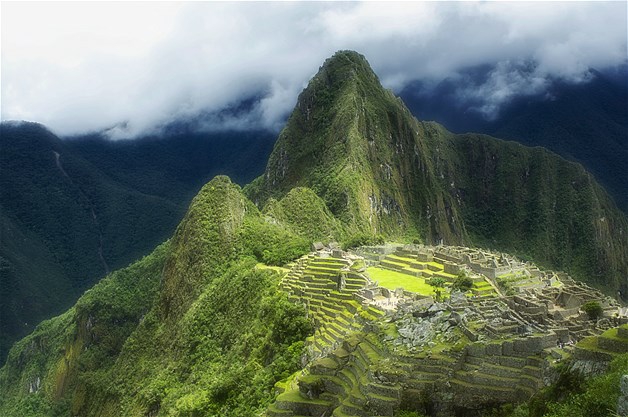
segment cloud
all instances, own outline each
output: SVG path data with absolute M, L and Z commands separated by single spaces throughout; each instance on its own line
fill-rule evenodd
M 588 69 L 615 66 L 626 62 L 626 2 L 521 3 L 485 2 L 336 3 L 332 2 L 176 3 L 113 2 L 109 3 L 21 3 L 2 3 L 2 120 L 27 119 L 44 123 L 62 136 L 108 129 L 113 138 L 129 137 L 158 130 L 171 122 L 203 115 L 205 128 L 280 128 L 301 90 L 327 56 L 340 49 L 355 49 L 365 55 L 386 87 L 398 90 L 415 78 L 436 82 L 475 66 L 488 64 L 495 67 L 484 82 L 460 92 L 478 103 L 478 110 L 490 114 L 517 95 L 543 92 L 551 79 L 585 81 Z M 244 112 L 229 112 L 251 97 L 260 98 Z
M 538 67 L 531 61 L 499 61 L 486 75 L 486 79 L 479 82 L 467 77 L 466 82 L 455 84 L 456 91 L 453 93 L 459 105 L 465 105 L 472 111 L 480 112 L 487 120 L 492 120 L 498 117 L 500 108 L 516 97 L 539 95 L 548 91 L 552 81 L 544 74 L 539 74 Z M 588 79 L 586 72 L 577 78 L 578 82 Z M 576 82 L 575 78 L 571 77 L 571 81 Z

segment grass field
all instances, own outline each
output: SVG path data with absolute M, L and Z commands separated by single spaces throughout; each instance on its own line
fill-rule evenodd
M 263 270 L 268 269 L 272 270 L 282 275 L 283 275 L 287 274 L 290 270 L 287 268 L 275 266 L 270 266 L 262 263 L 258 263 L 255 267 L 257 269 Z
M 423 278 L 414 277 L 394 271 L 389 270 L 376 267 L 370 267 L 366 270 L 372 281 L 377 281 L 381 287 L 393 290 L 402 286 L 405 290 L 425 295 L 434 295 L 434 288 L 426 283 Z

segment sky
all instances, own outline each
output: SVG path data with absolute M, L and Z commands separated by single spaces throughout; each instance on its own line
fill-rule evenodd
M 460 100 L 472 99 L 488 117 L 496 115 L 500 107 L 516 96 L 542 93 L 554 79 L 585 83 L 590 77 L 589 68 L 602 69 L 627 63 L 627 7 L 626 2 L 290 2 L 1 2 L 1 120 L 28 120 L 42 123 L 61 136 L 105 131 L 113 140 L 155 133 L 172 122 L 202 117 L 205 129 L 280 129 L 303 88 L 328 56 L 341 49 L 353 49 L 365 55 L 385 87 L 397 92 L 414 79 L 425 80 L 424 86 L 455 77 L 466 69 L 488 64 L 491 69 L 483 84 L 460 90 Z M 245 112 L 229 112 L 244 100 L 255 98 Z

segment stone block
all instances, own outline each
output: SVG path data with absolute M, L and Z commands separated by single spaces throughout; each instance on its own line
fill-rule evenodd
M 565 343 L 569 341 L 569 329 L 567 328 L 558 328 L 553 330 L 557 337 L 560 342 Z
M 535 354 L 541 352 L 543 349 L 551 347 L 556 346 L 557 338 L 556 334 L 551 334 L 547 335 L 514 340 L 513 350 L 518 353 Z
M 320 251 L 324 249 L 325 247 L 322 242 L 314 242 L 313 244 L 312 242 L 311 249 L 313 251 Z
M 490 356 L 501 356 L 502 354 L 502 344 L 500 343 L 491 343 L 486 345 L 486 354 Z
M 432 262 L 433 258 L 433 256 L 431 253 L 423 252 L 419 252 L 416 256 L 419 261 L 422 262 Z
M 478 343 L 475 343 L 467 345 L 467 354 L 468 356 L 477 357 L 481 357 L 486 356 L 486 347 L 484 344 Z
M 604 337 L 599 337 L 598 342 L 598 347 L 602 349 L 618 353 L 624 353 L 628 352 L 628 340 L 617 339 Z
M 460 266 L 456 264 L 450 262 L 446 262 L 442 265 L 444 265 L 444 272 L 450 274 L 457 275 L 460 271 Z
M 362 291 L 361 295 L 366 299 L 370 300 L 374 299 L 375 295 L 373 291 L 371 290 L 366 290 L 366 289 Z

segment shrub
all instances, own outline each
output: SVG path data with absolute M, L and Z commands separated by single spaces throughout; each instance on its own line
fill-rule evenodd
M 599 302 L 595 301 L 590 301 L 582 305 L 581 309 L 587 314 L 590 320 L 596 320 L 602 316 L 603 311 L 602 307 Z
M 441 277 L 433 277 L 426 280 L 426 282 L 427 284 L 434 287 L 438 287 L 442 288 L 445 287 L 445 283 L 446 283 L 445 279 Z
M 457 290 L 461 290 L 459 291 L 465 292 L 471 289 L 473 285 L 473 281 L 472 279 L 468 277 L 463 275 L 459 275 L 455 280 L 452 286 L 452 289 Z
M 342 244 L 343 249 L 348 249 L 362 246 L 373 245 L 377 245 L 384 244 L 384 240 L 383 236 L 379 235 L 375 236 L 367 234 L 357 234 L 350 237 L 345 241 Z

